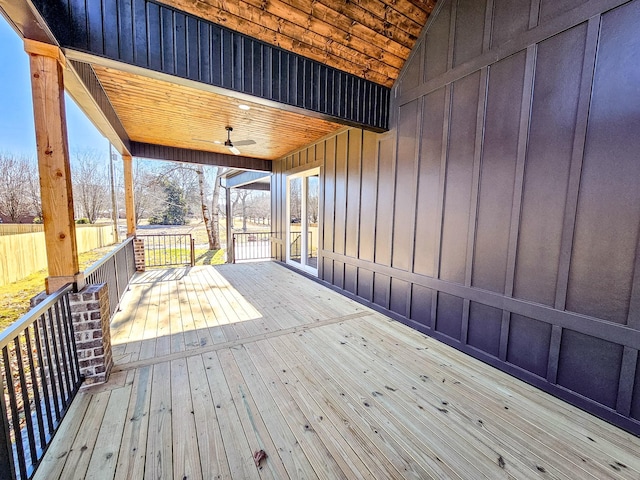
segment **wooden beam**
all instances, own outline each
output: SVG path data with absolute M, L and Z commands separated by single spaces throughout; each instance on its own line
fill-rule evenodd
M 84 276 L 79 272 L 69 155 L 64 97 L 63 72 L 65 61 L 60 49 L 51 45 L 25 39 L 25 49 L 30 57 L 30 67 L 40 184 L 49 276 L 46 280 L 46 293 L 51 293 L 68 283 L 74 283 L 77 289 L 84 287 Z
M 127 237 L 134 236 L 136 235 L 136 220 L 135 213 L 134 192 L 133 185 L 132 162 L 132 157 L 129 155 L 122 155 L 124 176 L 125 198 L 125 204 L 127 223 Z

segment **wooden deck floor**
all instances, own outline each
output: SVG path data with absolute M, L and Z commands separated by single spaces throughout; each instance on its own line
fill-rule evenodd
M 175 479 L 432 478 L 571 478 L 575 479 L 640 478 L 640 440 L 536 389 L 341 296 L 272 262 L 148 272 L 136 278 L 112 327 L 116 364 L 109 383 L 80 393 L 37 472 L 36 479 L 85 478 Z M 269 457 L 256 469 L 253 453 L 262 449 Z

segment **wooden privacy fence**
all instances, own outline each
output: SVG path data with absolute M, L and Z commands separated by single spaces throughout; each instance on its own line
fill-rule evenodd
M 0 235 L 0 286 L 19 280 L 37 271 L 47 268 L 46 250 L 44 232 L 34 232 L 9 235 Z M 92 226 L 77 226 L 76 233 L 78 253 L 83 253 L 98 248 L 110 245 L 114 243 L 113 229 L 111 225 Z

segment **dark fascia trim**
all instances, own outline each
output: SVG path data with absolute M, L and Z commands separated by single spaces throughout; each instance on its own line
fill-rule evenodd
M 69 60 L 67 71 L 65 75 L 65 85 L 69 93 L 95 123 L 99 122 L 98 129 L 106 133 L 107 137 L 121 154 L 130 153 L 130 140 L 127 133 L 90 64 Z M 76 78 L 69 78 L 72 74 Z M 78 83 L 73 82 L 77 78 Z
M 174 82 L 187 81 L 197 84 L 204 90 L 218 89 L 220 93 L 233 96 L 244 95 L 250 101 L 258 103 L 267 102 L 276 108 L 298 111 L 306 115 L 377 132 L 387 131 L 391 92 L 389 88 L 257 40 L 151 0 L 104 0 L 96 5 L 92 0 L 78 1 L 64 0 L 53 2 L 46 0 L 29 0 L 35 4 L 69 57 L 80 61 L 125 69 L 125 65 L 148 71 L 147 75 L 164 74 Z
M 130 142 L 131 153 L 134 157 L 152 159 L 216 166 L 271 172 L 272 168 L 272 161 L 249 157 L 196 150 L 137 142 Z

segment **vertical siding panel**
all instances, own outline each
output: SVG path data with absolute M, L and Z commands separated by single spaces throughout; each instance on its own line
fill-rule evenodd
M 346 246 L 345 255 L 352 257 L 358 257 L 359 220 L 360 202 L 361 174 L 362 148 L 362 130 L 358 129 L 349 129 L 348 148 L 347 187 L 347 199 L 346 203 L 347 207 L 346 218 Z
M 586 34 L 586 25 L 584 24 L 541 43 L 538 49 L 528 152 L 525 168 L 525 179 L 514 288 L 514 296 L 550 306 L 554 305 L 566 199 L 573 147 Z
M 525 53 L 521 52 L 497 63 L 491 67 L 489 78 L 485 134 L 481 173 L 475 251 L 473 264 L 472 285 L 499 293 L 504 293 L 507 268 L 507 258 L 517 155 L 521 104 L 512 100 L 522 98 L 525 67 Z
M 400 108 L 398 131 L 398 142 L 396 158 L 396 177 L 393 220 L 392 267 L 408 271 L 410 266 L 411 248 L 413 232 L 413 219 L 415 215 L 415 183 L 416 153 L 418 141 L 418 119 L 420 102 L 416 100 Z
M 118 33 L 119 37 L 118 48 L 118 56 L 124 61 L 128 63 L 134 63 L 134 45 L 133 38 L 134 32 L 133 9 L 132 0 L 121 0 L 118 4 Z
M 566 309 L 624 324 L 627 320 L 633 279 L 633 271 L 639 232 L 637 227 L 640 223 L 640 189 L 637 182 L 640 177 L 640 163 L 637 158 L 640 147 L 640 117 L 637 113 L 637 107 L 640 103 L 640 39 L 636 31 L 640 20 L 640 2 L 630 2 L 603 15 L 585 149 L 567 296 Z
M 345 238 L 346 230 L 347 174 L 348 148 L 348 131 L 338 135 L 336 139 L 335 195 L 335 210 L 334 251 L 339 254 L 345 255 Z
M 383 265 L 390 266 L 391 262 L 391 240 L 393 220 L 393 207 L 394 189 L 393 176 L 394 170 L 393 143 L 394 139 L 390 136 L 387 136 L 380 140 L 378 150 L 379 155 L 378 164 L 378 196 L 376 217 L 375 262 Z
M 336 183 L 335 174 L 336 168 L 335 160 L 336 150 L 336 140 L 334 136 L 325 142 L 325 153 L 326 151 L 324 166 L 324 222 L 323 220 L 324 229 L 323 248 L 328 251 L 334 252 L 335 210 L 335 195 Z
M 438 15 L 430 26 L 426 36 L 425 43 L 424 78 L 425 82 L 430 80 L 446 72 L 448 65 L 449 41 L 451 21 L 451 14 L 452 6 L 455 2 L 447 0 L 440 10 Z
M 87 23 L 88 19 L 86 9 L 85 0 L 69 0 L 69 5 L 70 17 L 72 29 L 69 33 L 74 44 L 78 46 L 81 49 L 88 49 L 88 28 Z
M 458 0 L 456 12 L 454 48 L 454 60 L 453 65 L 456 66 L 478 56 L 482 53 L 486 4 L 486 0 Z
M 87 1 L 84 6 L 86 8 L 87 22 L 88 45 L 88 49 L 93 52 L 100 54 L 104 54 L 104 37 L 102 11 L 102 1 Z
M 531 0 L 494 0 L 493 22 L 491 47 L 494 48 L 501 45 L 511 39 L 526 31 L 529 26 L 531 4 Z
M 360 207 L 359 258 L 372 262 L 374 259 L 374 252 L 376 232 L 375 231 L 375 222 L 377 195 L 377 135 L 370 132 L 365 131 L 363 135 L 361 196 Z
M 420 150 L 417 195 L 417 204 L 414 255 L 414 272 L 432 277 L 435 275 L 436 245 L 437 237 L 440 231 L 440 218 L 438 210 L 439 199 L 441 195 L 440 184 L 443 137 L 443 125 L 445 117 L 445 88 L 442 88 L 426 96 L 424 100 L 423 113 L 422 137 Z
M 464 283 L 466 266 L 468 225 L 470 212 L 476 125 L 480 82 L 480 73 L 478 72 L 455 82 L 453 86 L 451 110 L 449 126 L 449 143 L 446 170 L 446 186 L 444 204 L 441 249 L 440 278 L 457 283 Z

